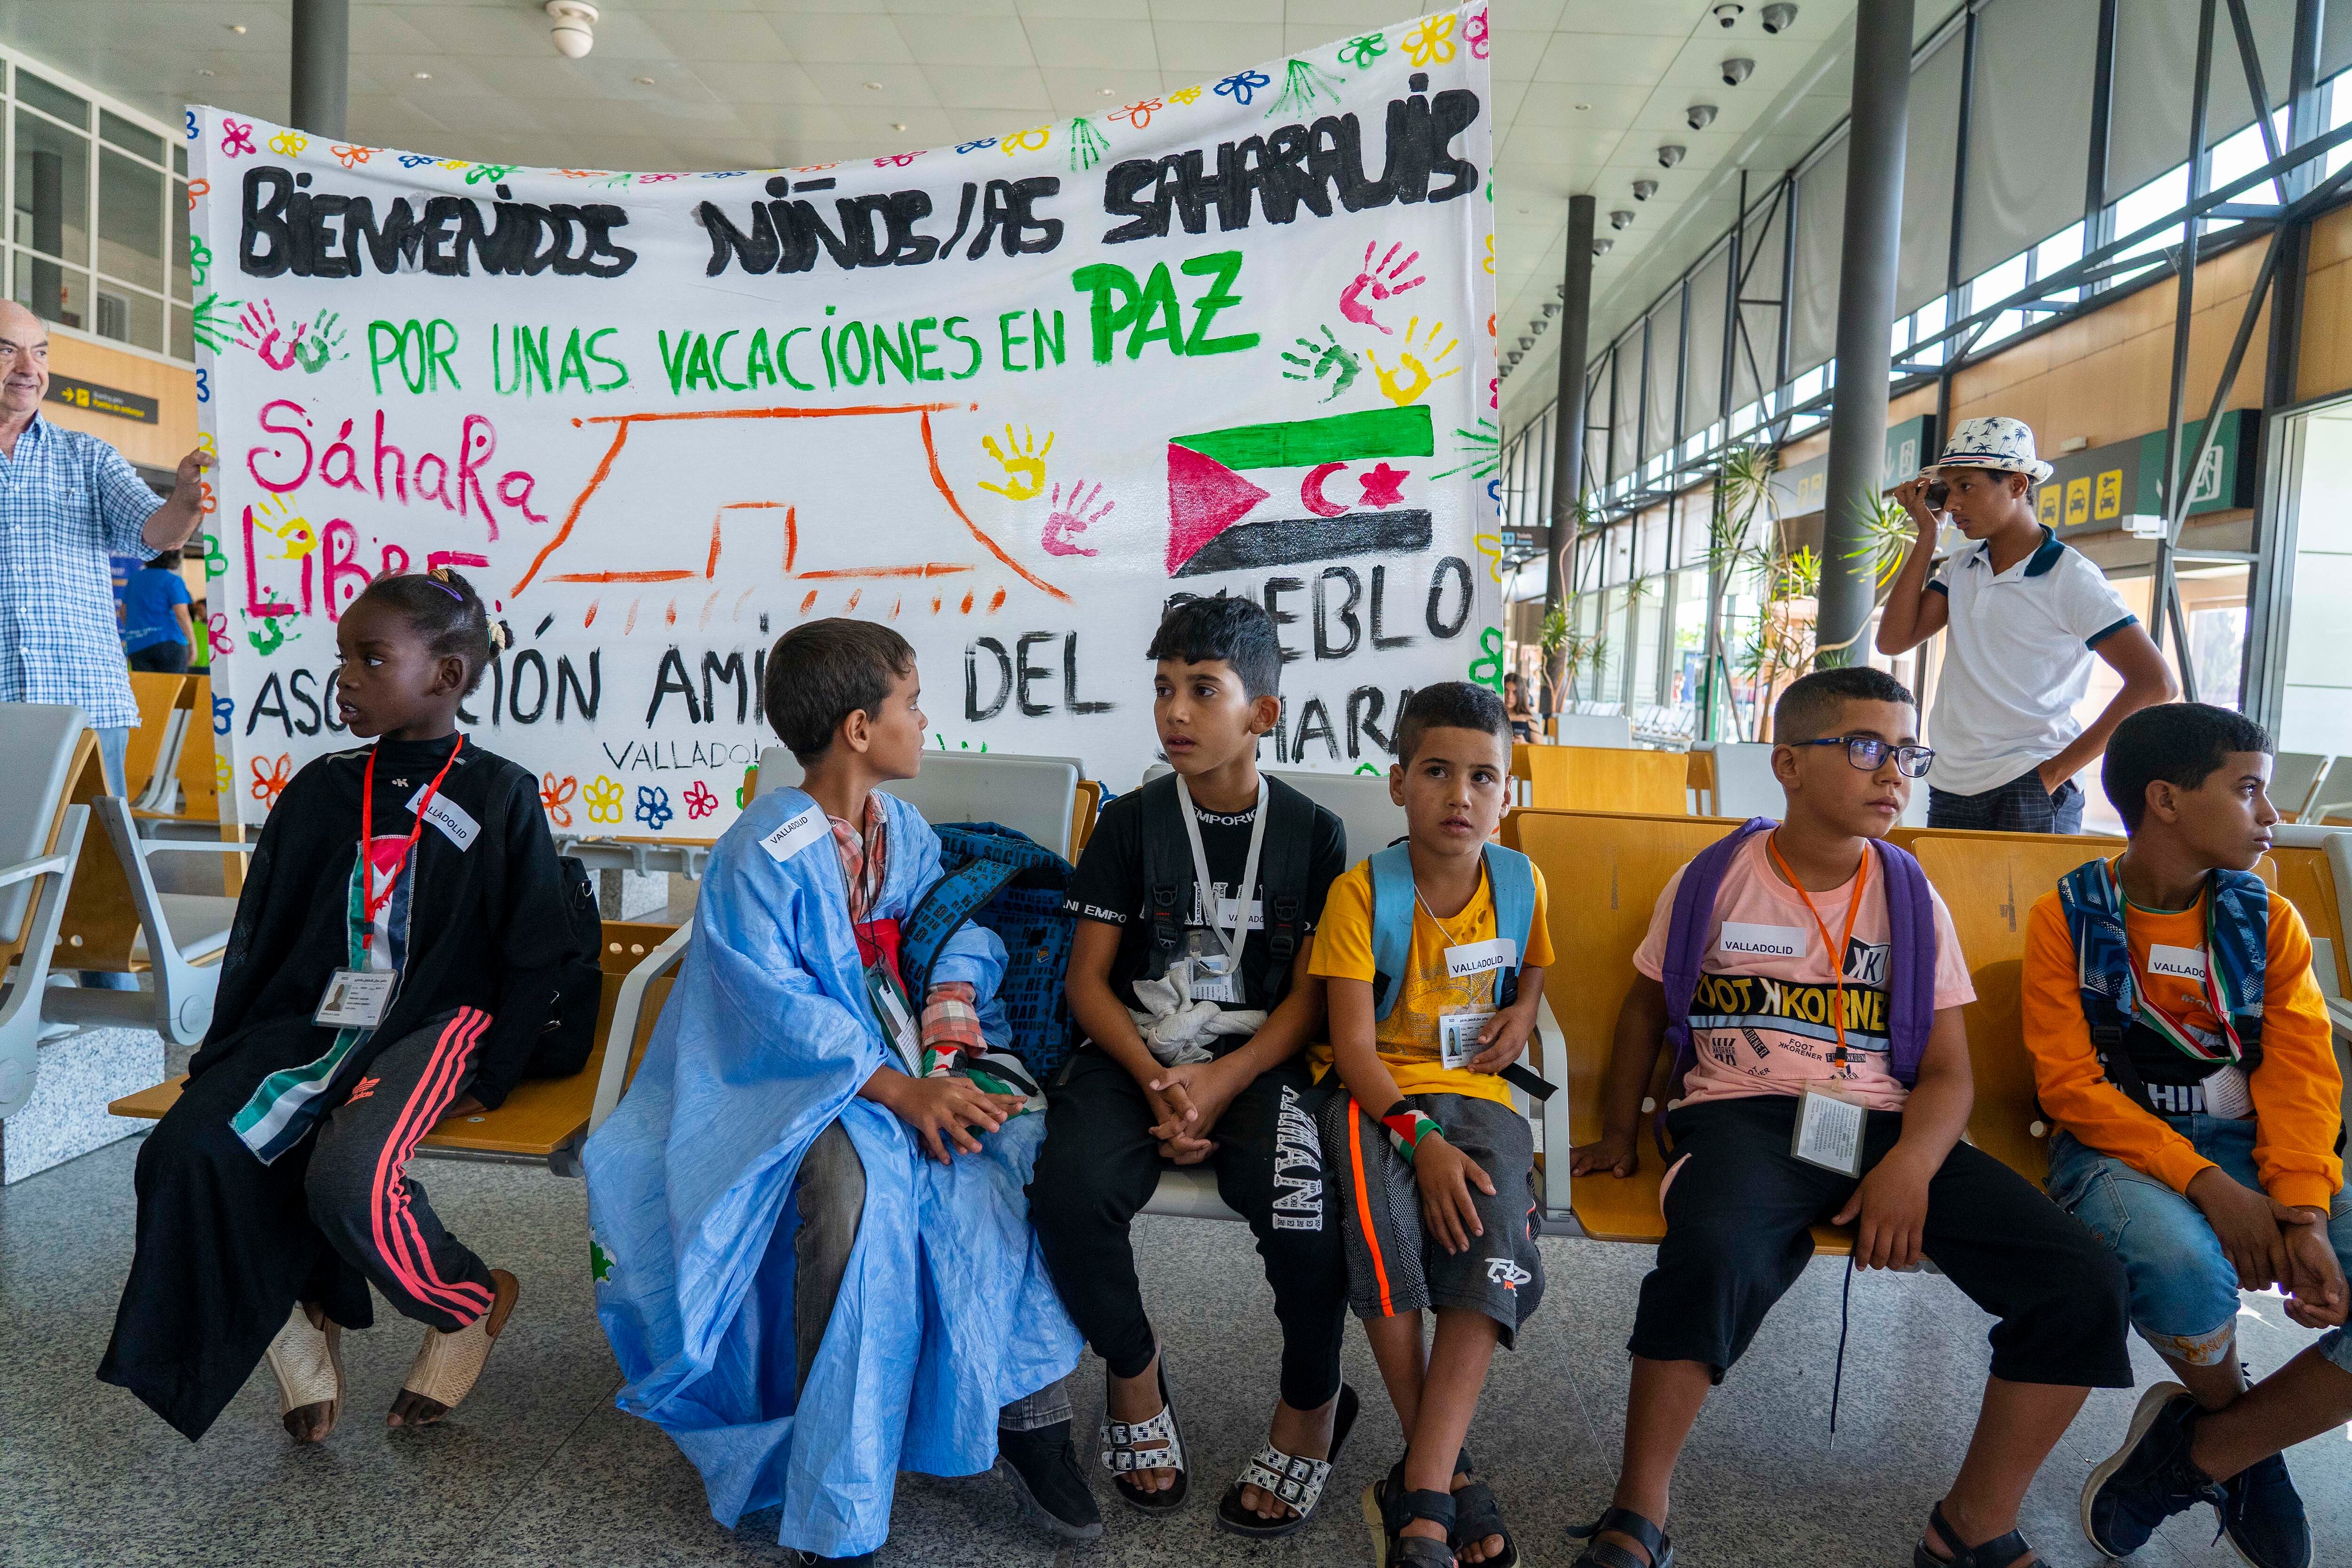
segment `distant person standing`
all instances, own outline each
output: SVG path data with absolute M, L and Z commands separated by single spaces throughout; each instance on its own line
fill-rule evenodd
M 130 577 L 124 591 L 125 616 L 124 643 L 131 670 L 172 674 L 185 673 L 189 668 L 193 643 L 191 608 L 193 599 L 180 573 L 183 551 L 176 548 L 163 551 Z
M 2038 521 L 2032 492 L 2053 470 L 2038 458 L 2031 427 L 2011 417 L 1987 417 L 1960 421 L 1937 463 L 1897 489 L 1896 496 L 1917 525 L 1917 540 L 1894 584 L 1875 640 L 1879 653 L 1897 656 L 1950 629 L 1927 731 L 1937 755 L 1928 774 L 1930 826 L 2057 834 L 2079 833 L 2084 796 L 2072 776 L 2101 755 L 2116 726 L 2134 710 L 2172 700 L 2178 689 L 2157 647 L 2101 570 Z M 2120 676 L 2124 687 L 2087 728 L 2072 712 L 2087 689 L 2095 654 Z M 1930 578 L 1937 535 L 1947 515 L 1970 541 Z
M 137 720 L 117 628 L 109 555 L 147 557 L 185 542 L 201 521 L 201 472 L 212 458 L 200 448 L 180 459 L 173 495 L 160 501 L 120 453 L 94 437 L 54 426 L 39 414 L 49 379 L 47 331 L 37 317 L 16 302 L 0 300 L 0 701 L 78 704 L 98 734 L 109 788 L 121 794 L 127 731 Z

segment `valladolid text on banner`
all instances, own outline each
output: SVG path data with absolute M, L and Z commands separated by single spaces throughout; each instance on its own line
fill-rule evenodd
M 336 619 L 374 574 L 448 564 L 473 579 L 511 637 L 465 710 L 476 739 L 537 772 L 559 831 L 709 837 L 730 823 L 761 746 L 764 651 L 803 620 L 848 615 L 891 624 L 917 648 L 936 747 L 1076 756 L 1116 788 L 1130 787 L 1155 752 L 1144 650 L 1166 605 L 1187 595 L 1245 595 L 1266 605 L 1285 640 L 1284 713 L 1271 759 L 1291 767 L 1384 771 L 1405 695 L 1439 679 L 1501 683 L 1488 26 L 1483 5 L 1421 18 L 1115 109 L 945 147 L 804 168 L 674 174 L 524 168 L 339 143 L 205 107 L 187 110 L 202 429 L 218 452 L 204 531 L 220 731 L 242 819 L 257 822 L 305 760 L 348 744 L 332 703 Z

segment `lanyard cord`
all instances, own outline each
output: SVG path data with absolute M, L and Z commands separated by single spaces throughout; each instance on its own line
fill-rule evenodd
M 373 782 L 378 752 L 372 747 L 363 777 L 362 822 L 358 851 L 362 870 L 363 930 L 362 954 L 370 952 L 375 919 L 391 902 L 402 869 L 418 841 L 431 805 L 444 778 L 463 749 L 464 736 L 460 731 L 450 754 L 418 799 L 413 824 L 397 858 L 385 875 L 381 897 L 375 891 L 376 875 L 370 849 L 373 837 Z
M 1235 916 L 1230 933 L 1218 929 L 1212 881 L 1198 821 L 1198 811 L 1182 774 L 1176 774 L 1177 789 L 1184 808 L 1183 816 L 1194 868 L 1196 898 L 1200 900 L 1207 926 L 1227 955 L 1233 973 L 1238 973 L 1241 955 L 1246 940 L 1253 893 L 1256 888 L 1261 851 L 1269 812 L 1270 790 L 1266 780 L 1261 776 L 1244 868 L 1235 900 Z
M 1842 939 L 1831 956 L 1835 981 L 1834 1023 L 1837 1043 L 1834 1065 L 1842 1069 L 1847 1066 L 1848 1051 L 1844 1032 L 1845 1006 L 1844 959 L 1866 886 L 1872 856 L 1866 846 L 1853 882 Z M 1802 900 L 1826 947 L 1830 941 L 1828 930 L 1812 901 L 1777 847 L 1777 828 L 1768 840 L 1768 849 L 1780 870 Z
M 1443 942 L 1449 945 L 1454 943 L 1454 938 L 1445 922 L 1428 903 L 1419 888 L 1416 878 L 1413 885 L 1415 898 L 1421 908 L 1438 928 Z M 1474 888 L 1470 900 L 1464 907 L 1465 910 L 1475 901 L 1479 889 L 1486 884 L 1486 873 L 1484 857 L 1482 853 L 1477 881 Z M 1457 911 L 1457 919 L 1462 911 Z

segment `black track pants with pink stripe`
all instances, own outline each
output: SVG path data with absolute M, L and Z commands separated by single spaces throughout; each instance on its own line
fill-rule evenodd
M 196 1078 L 143 1143 L 137 1161 L 137 1247 L 100 1378 L 130 1389 L 187 1437 L 199 1437 L 250 1377 L 297 1300 L 318 1305 L 346 1329 L 372 1324 L 371 1282 L 405 1316 L 441 1330 L 461 1327 L 487 1311 L 493 1291 L 487 1266 L 443 1227 L 407 1168 L 420 1141 L 469 1085 L 487 1013 L 459 1008 L 385 1046 L 334 1092 L 339 1101 L 318 1131 L 266 1166 L 239 1141 L 229 1121 L 268 1074 L 316 1059 L 332 1036 L 301 1017 L 255 1027 L 229 1056 Z

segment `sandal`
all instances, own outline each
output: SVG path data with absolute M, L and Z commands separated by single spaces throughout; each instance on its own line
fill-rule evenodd
M 297 1410 L 321 1404 L 330 1406 L 326 1426 L 307 1441 L 322 1442 L 339 1419 L 342 1399 L 342 1367 L 340 1351 L 341 1325 L 329 1319 L 322 1328 L 313 1323 L 303 1306 L 298 1302 L 266 1351 L 266 1359 L 279 1386 L 281 1422 Z
M 1675 1557 L 1671 1539 L 1658 1525 L 1640 1514 L 1612 1505 L 1591 1525 L 1568 1529 L 1570 1538 L 1588 1542 L 1570 1568 L 1671 1568 Z M 1631 1536 L 1648 1555 L 1647 1563 L 1619 1544 L 1597 1539 L 1603 1531 Z
M 1359 1411 L 1359 1399 L 1352 1387 L 1343 1383 L 1339 1394 L 1327 1459 L 1316 1459 L 1288 1455 L 1268 1443 L 1244 1467 L 1237 1481 L 1226 1490 L 1218 1507 L 1217 1524 L 1226 1531 L 1255 1539 L 1269 1540 L 1288 1536 L 1306 1526 L 1319 1503 L 1320 1495 L 1344 1447 Z M 1288 1517 L 1270 1520 L 1244 1507 L 1241 1500 L 1244 1486 L 1254 1486 L 1296 1510 Z
M 441 1406 L 443 1415 L 457 1406 L 471 1390 L 519 1299 L 519 1282 L 505 1269 L 491 1269 L 496 1293 L 490 1310 L 456 1331 L 425 1330 L 424 1342 L 403 1385 L 403 1390 Z M 407 1422 L 412 1426 L 432 1425 L 442 1419 L 439 1414 Z
M 1927 1529 L 1951 1551 L 1950 1558 L 1938 1558 L 1929 1549 L 1924 1537 L 1915 1547 L 1915 1568 L 2006 1568 L 2021 1558 L 2027 1559 L 2027 1568 L 2041 1568 L 2042 1560 L 2017 1529 L 1971 1548 L 1965 1545 L 1941 1511 L 1940 1501 L 1932 1507 Z
M 1449 1539 L 1458 1555 L 1464 1547 L 1497 1535 L 1505 1543 L 1501 1554 L 1485 1559 L 1468 1568 L 1516 1568 L 1520 1560 L 1514 1539 L 1504 1522 L 1496 1499 L 1487 1482 L 1474 1479 L 1454 1490 L 1457 1523 Z M 1474 1468 L 1465 1448 L 1458 1458 L 1455 1474 L 1467 1474 Z
M 1457 1559 L 1450 1542 L 1456 1517 L 1452 1493 L 1403 1489 L 1401 1458 L 1386 1477 L 1369 1485 L 1362 1498 L 1363 1516 L 1372 1533 L 1375 1562 L 1382 1568 L 1456 1568 Z M 1447 1529 L 1447 1541 L 1402 1534 L 1404 1525 L 1417 1520 L 1428 1520 Z
M 1180 1506 L 1189 1492 L 1189 1478 L 1180 1425 L 1168 1391 L 1164 1349 L 1159 1355 L 1156 1372 L 1162 1409 L 1140 1423 L 1118 1423 L 1106 1418 L 1100 1427 L 1100 1463 L 1113 1474 L 1116 1492 L 1130 1506 L 1146 1513 L 1166 1513 Z M 1121 1478 L 1140 1470 L 1172 1469 L 1178 1473 L 1174 1486 L 1148 1493 L 1132 1489 Z

